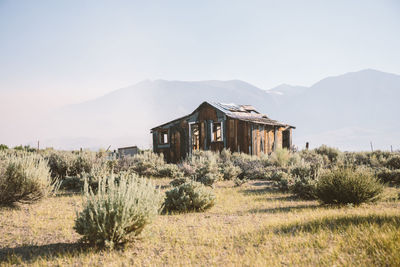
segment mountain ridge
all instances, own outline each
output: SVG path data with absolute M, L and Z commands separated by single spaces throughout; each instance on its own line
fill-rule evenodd
M 66 106 L 51 115 L 48 123 L 54 123 L 56 130 L 52 135 L 53 141 L 58 136 L 80 137 L 83 141 L 88 137 L 118 146 L 135 144 L 147 148 L 151 143 L 150 128 L 190 113 L 204 101 L 244 104 L 250 104 L 273 119 L 294 125 L 298 128 L 294 132 L 294 143 L 301 148 L 306 141 L 316 145 L 324 143 L 344 149 L 356 150 L 369 149 L 369 144 L 360 136 L 360 142 L 355 139 L 345 142 L 344 133 L 354 132 L 363 133 L 369 138 L 379 140 L 383 148 L 389 145 L 385 140 L 393 141 L 400 130 L 395 114 L 400 114 L 396 99 L 400 99 L 400 76 L 370 69 L 324 78 L 309 87 L 301 86 L 281 85 L 266 91 L 242 80 L 170 81 L 161 79 L 155 80 L 145 80 L 134 85 L 120 88 L 97 98 L 77 104 Z M 335 131 L 340 132 L 335 141 Z M 126 141 L 118 142 L 119 136 Z M 129 143 L 127 136 L 133 137 Z

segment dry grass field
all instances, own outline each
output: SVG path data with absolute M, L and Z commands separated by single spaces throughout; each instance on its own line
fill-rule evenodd
M 400 266 L 400 203 L 397 199 L 398 188 L 386 188 L 386 198 L 378 203 L 356 207 L 348 206 L 339 208 L 319 205 L 316 201 L 297 200 L 292 195 L 281 193 L 274 188 L 269 181 L 252 181 L 240 187 L 234 187 L 232 182 L 220 182 L 216 184 L 217 204 L 207 212 L 171 215 L 161 215 L 145 229 L 140 238 L 129 244 L 123 249 L 111 251 L 105 250 L 99 251 L 79 244 L 80 237 L 73 229 L 75 212 L 81 208 L 82 196 L 62 194 L 56 197 L 49 198 L 32 205 L 22 205 L 12 208 L 0 208 L 0 265 L 67 266 L 158 266 L 162 265 L 185 266 L 191 265 L 200 266 L 293 266 Z M 156 179 L 157 183 L 166 187 L 170 181 L 166 179 Z

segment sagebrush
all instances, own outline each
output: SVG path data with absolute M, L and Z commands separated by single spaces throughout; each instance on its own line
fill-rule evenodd
M 89 187 L 87 179 L 85 181 L 85 195 L 84 199 L 83 210 L 77 214 L 74 228 L 79 234 L 83 235 L 83 240 L 94 246 L 113 248 L 123 243 L 140 234 L 146 225 L 150 223 L 159 212 L 162 204 L 162 196 L 160 192 L 149 179 L 140 178 L 133 174 L 121 174 L 116 180 L 113 174 L 99 178 L 98 190 L 95 194 Z
M 47 161 L 43 159 L 40 155 L 26 153 L 19 155 L 9 155 L 3 156 L 3 159 L 0 163 L 0 204 L 5 205 L 10 205 L 17 202 L 21 202 L 28 203 L 36 201 L 47 196 L 56 189 L 56 183 L 52 181 Z
M 164 204 L 164 212 L 179 212 L 204 211 L 214 206 L 215 202 L 215 195 L 211 188 L 208 188 L 202 184 L 198 182 L 194 181 L 189 181 L 185 183 L 173 188 L 166 192 L 166 196 Z

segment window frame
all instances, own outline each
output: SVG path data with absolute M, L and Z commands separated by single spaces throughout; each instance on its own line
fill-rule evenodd
M 166 145 L 170 143 L 169 130 L 167 129 L 165 130 L 160 130 L 158 133 L 159 137 L 158 140 L 158 144 L 161 145 Z M 166 142 L 165 140 L 166 137 Z
M 216 122 L 211 122 L 210 129 L 211 138 L 211 142 L 223 142 L 223 121 L 218 121 Z M 218 130 L 214 131 L 214 127 L 219 124 L 219 131 L 220 133 L 219 137 L 219 141 L 217 134 L 218 134 Z

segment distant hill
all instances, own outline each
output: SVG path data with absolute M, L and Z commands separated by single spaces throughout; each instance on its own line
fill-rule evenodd
M 289 123 L 298 127 L 294 132 L 294 143 L 302 148 L 307 140 L 314 146 L 325 144 L 349 150 L 368 150 L 372 141 L 377 148 L 388 149 L 391 144 L 395 147 L 400 148 L 400 124 L 399 120 L 400 108 L 400 76 L 373 70 L 365 70 L 326 78 L 309 87 L 282 85 L 269 90 L 261 89 L 240 80 L 222 81 L 168 81 L 164 80 L 144 81 L 132 86 L 116 90 L 111 93 L 87 102 L 62 108 L 51 114 L 42 128 L 49 130 L 45 134 L 52 134 L 54 146 L 69 148 L 73 146 L 96 147 L 118 146 L 136 144 L 143 147 L 149 147 L 151 143 L 150 129 L 157 125 L 187 114 L 194 110 L 199 104 L 206 100 L 229 103 L 251 104 L 274 119 Z M 85 142 L 80 145 L 80 140 Z
M 372 141 L 378 148 L 387 149 L 392 145 L 400 146 L 400 121 L 397 114 L 400 114 L 399 100 L 400 96 L 400 76 L 369 69 L 323 79 L 306 90 L 301 94 L 287 97 L 279 102 L 286 108 L 277 110 L 277 116 L 292 123 L 298 127 L 296 131 L 296 142 L 301 143 L 308 141 L 315 145 L 325 143 L 345 149 L 357 150 L 369 148 L 369 142 Z

